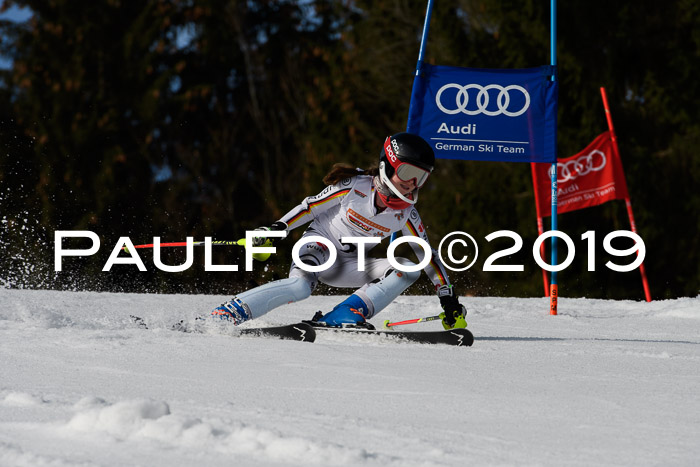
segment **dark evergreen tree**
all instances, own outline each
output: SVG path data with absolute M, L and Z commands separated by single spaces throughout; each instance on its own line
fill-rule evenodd
M 246 230 L 273 221 L 301 199 L 322 189 L 321 178 L 335 161 L 367 166 L 376 162 L 383 138 L 404 128 L 426 6 L 425 0 L 292 1 L 160 0 L 139 3 L 114 1 L 12 0 L 2 5 L 28 7 L 32 16 L 26 23 L 0 22 L 0 53 L 12 60 L 12 68 L 0 70 L 0 205 L 3 279 L 17 285 L 70 286 L 128 290 L 191 291 L 229 290 L 244 287 L 246 282 L 286 274 L 288 247 L 266 273 L 240 274 L 204 273 L 201 263 L 184 274 L 136 274 L 132 266 L 108 275 L 99 272 L 119 235 L 150 243 L 152 235 L 178 241 L 189 235 L 236 239 Z M 598 87 L 607 88 L 639 230 L 647 245 L 647 266 L 655 298 L 696 294 L 700 286 L 698 251 L 700 157 L 695 152 L 700 139 L 699 93 L 700 7 L 694 2 L 679 0 L 662 3 L 575 1 L 559 3 L 558 55 L 560 90 L 558 149 L 561 158 L 576 153 L 606 128 Z M 452 230 L 467 230 L 481 241 L 481 259 L 471 271 L 454 275 L 462 291 L 495 295 L 541 295 L 541 275 L 528 250 L 537 235 L 529 165 L 442 160 L 421 196 L 421 212 L 435 242 Z M 440 0 L 435 3 L 426 60 L 434 64 L 488 68 L 532 67 L 549 63 L 549 3 L 529 0 Z M 602 266 L 609 259 L 599 247 L 597 273 L 586 272 L 584 242 L 578 241 L 577 262 L 559 275 L 564 296 L 642 298 L 637 271 L 620 275 Z M 74 262 L 73 274 L 52 275 L 54 230 L 88 229 L 99 233 L 105 244 L 99 256 Z M 560 216 L 560 228 L 577 240 L 585 230 L 609 231 L 628 228 L 622 201 Z M 499 229 L 515 230 L 524 238 L 524 251 L 503 261 L 525 264 L 526 274 L 486 274 L 478 271 L 489 253 L 509 246 L 506 240 L 492 246 L 482 238 Z M 239 250 L 219 250 L 217 260 L 241 263 Z M 183 261 L 182 252 L 168 252 L 170 262 Z

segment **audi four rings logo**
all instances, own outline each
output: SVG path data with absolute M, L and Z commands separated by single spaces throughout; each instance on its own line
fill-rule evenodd
M 518 85 L 501 86 L 494 84 L 483 86 L 476 84 L 468 84 L 463 86 L 455 83 L 450 83 L 441 87 L 437 93 L 435 98 L 438 108 L 443 112 L 447 114 L 453 115 L 461 112 L 468 115 L 477 115 L 482 113 L 488 116 L 496 116 L 502 114 L 509 117 L 516 117 L 521 115 L 526 112 L 530 104 L 530 96 L 526 89 Z M 451 88 L 459 89 L 456 95 L 456 108 L 450 109 L 444 106 L 441 99 L 444 91 Z M 509 109 L 511 98 L 511 92 L 521 93 L 524 97 L 524 102 L 521 108 Z M 469 89 L 479 90 L 476 96 L 476 110 L 467 110 L 469 102 Z M 496 100 L 497 110 L 487 110 L 490 100 L 490 96 L 489 91 L 494 90 L 499 91 Z
M 606 165 L 607 160 L 605 154 L 599 150 L 594 150 L 587 155 L 581 156 L 573 160 L 563 163 L 557 164 L 558 174 L 557 180 L 559 184 L 590 173 L 602 170 Z M 549 169 L 549 176 L 551 180 L 553 172 L 553 167 Z

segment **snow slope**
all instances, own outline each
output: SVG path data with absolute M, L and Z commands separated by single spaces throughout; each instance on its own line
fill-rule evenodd
M 315 344 L 235 336 L 235 330 L 212 329 L 207 334 L 182 334 L 167 329 L 180 318 L 190 319 L 229 298 L 220 296 L 115 294 L 0 289 L 0 466 L 45 465 L 160 466 L 289 465 L 430 466 L 494 465 L 697 465 L 700 454 L 700 297 L 648 303 L 561 298 L 559 316 L 549 316 L 547 299 L 462 298 L 469 311 L 468 322 L 477 340 L 471 349 L 411 344 L 362 336 L 319 336 Z M 318 309 L 329 310 L 338 298 L 321 296 L 275 310 L 255 324 L 280 324 L 308 318 Z M 439 303 L 434 297 L 402 297 L 376 318 L 374 323 L 435 314 Z M 131 325 L 129 314 L 141 315 L 152 328 L 144 331 Z M 411 326 L 415 329 L 437 329 L 440 325 L 434 322 Z

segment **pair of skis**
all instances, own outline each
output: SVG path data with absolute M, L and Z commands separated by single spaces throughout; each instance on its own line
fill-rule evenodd
M 361 325 L 346 325 L 342 327 L 332 327 L 315 320 L 306 320 L 298 323 L 280 326 L 251 328 L 240 328 L 238 333 L 242 336 L 250 336 L 291 340 L 307 342 L 314 342 L 318 333 L 327 333 L 378 336 L 389 337 L 401 341 L 429 344 L 440 344 L 458 346 L 471 346 L 474 341 L 474 337 L 470 331 L 464 328 L 442 331 L 406 331 L 378 330 L 368 323 Z M 387 328 L 398 325 L 430 321 L 439 317 L 430 317 L 414 320 L 392 323 L 386 320 L 383 325 Z M 148 329 L 148 327 L 143 319 L 132 315 L 131 319 L 139 328 Z M 181 322 L 173 326 L 174 331 L 194 332 Z
M 358 326 L 331 327 L 312 320 L 293 324 L 273 327 L 251 328 L 245 328 L 240 330 L 241 335 L 266 337 L 310 342 L 314 342 L 318 333 L 332 333 L 340 335 L 345 334 L 379 336 L 389 337 L 397 340 L 426 344 L 439 344 L 459 346 L 471 346 L 474 341 L 474 337 L 470 331 L 464 328 L 442 331 L 407 331 L 377 330 L 372 325 Z

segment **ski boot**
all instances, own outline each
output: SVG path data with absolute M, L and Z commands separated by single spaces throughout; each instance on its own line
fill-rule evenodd
M 336 306 L 328 313 L 324 315 L 319 310 L 311 321 L 318 326 L 337 327 L 347 327 L 373 329 L 374 327 L 366 321 L 366 316 L 368 308 L 364 301 L 354 294 Z
M 224 321 L 229 321 L 234 325 L 239 325 L 252 317 L 249 307 L 235 296 L 229 301 L 212 310 L 211 315 L 212 319 L 218 319 Z
M 466 308 L 462 305 L 460 305 L 460 309 L 450 314 L 450 316 L 445 312 L 440 313 L 439 316 L 441 318 L 443 327 L 445 330 L 449 330 L 459 328 L 467 328 L 467 323 L 465 318 L 466 312 Z

